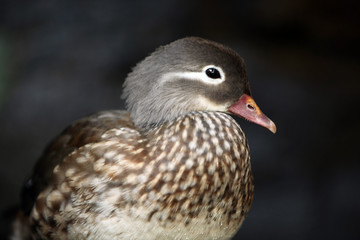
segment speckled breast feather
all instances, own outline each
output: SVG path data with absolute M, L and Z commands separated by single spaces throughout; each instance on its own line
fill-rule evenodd
M 117 125 L 104 131 L 98 139 L 88 142 L 70 153 L 54 167 L 50 185 L 41 191 L 32 210 L 30 220 L 35 238 L 64 239 L 141 239 L 146 233 L 147 239 L 229 239 L 236 233 L 249 209 L 253 198 L 253 185 L 247 141 L 240 127 L 229 115 L 218 112 L 192 112 L 144 133 L 137 131 L 128 124 Z M 86 123 L 96 125 L 97 121 L 102 121 L 114 113 L 106 112 L 88 118 Z M 127 119 L 127 113 L 118 111 L 122 119 Z

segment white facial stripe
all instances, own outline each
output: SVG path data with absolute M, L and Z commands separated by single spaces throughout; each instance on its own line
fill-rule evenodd
M 173 79 L 177 79 L 181 78 L 189 80 L 197 81 L 201 81 L 207 84 L 216 85 L 217 85 L 225 81 L 225 75 L 221 68 L 213 65 L 209 65 L 205 67 L 204 67 L 202 72 L 173 72 L 167 73 L 163 75 L 161 81 L 160 79 L 160 84 L 162 84 L 167 81 Z M 214 79 L 207 76 L 205 72 L 207 68 L 215 68 L 219 71 L 221 78 L 218 78 Z

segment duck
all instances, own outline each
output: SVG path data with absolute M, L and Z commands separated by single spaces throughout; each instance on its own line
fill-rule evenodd
M 245 62 L 239 54 L 230 48 L 219 43 L 198 37 L 185 37 L 158 48 L 134 67 L 125 80 L 122 97 L 126 104 L 126 110 L 109 110 L 96 113 L 73 122 L 49 144 L 35 166 L 32 175 L 24 185 L 21 198 L 22 204 L 14 222 L 12 239 L 120 239 L 132 240 L 193 239 L 231 239 L 240 228 L 252 204 L 254 189 L 248 141 L 235 115 L 266 128 L 275 134 L 276 126 L 259 108 L 251 95 Z

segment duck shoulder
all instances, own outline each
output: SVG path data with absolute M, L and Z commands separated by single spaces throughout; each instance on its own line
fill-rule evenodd
M 36 164 L 32 175 L 25 184 L 22 190 L 22 209 L 27 216 L 29 214 L 38 195 L 49 183 L 55 166 L 62 162 L 64 158 L 77 149 L 87 144 L 103 141 L 102 135 L 112 129 L 126 128 L 133 129 L 134 127 L 129 115 L 127 111 L 113 110 L 111 111 L 102 111 L 80 119 L 74 122 L 66 128 L 54 139 L 47 146 Z

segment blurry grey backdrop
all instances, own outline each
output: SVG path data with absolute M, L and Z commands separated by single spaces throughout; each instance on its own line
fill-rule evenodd
M 30 174 L 33 166 L 46 144 L 73 120 L 93 112 L 108 109 L 120 109 L 125 106 L 120 98 L 123 80 L 135 64 L 158 46 L 186 36 L 199 36 L 220 42 L 234 48 L 247 62 L 248 72 L 254 98 L 265 113 L 277 124 L 278 132 L 274 135 L 265 129 L 238 119 L 250 142 L 255 186 L 255 198 L 251 211 L 235 239 L 360 239 L 359 221 L 360 203 L 359 114 L 360 59 L 358 46 L 360 41 L 359 28 L 359 9 L 355 1 L 293 0 L 214 1 L 210 0 L 110 1 L 60 1 L 55 0 L 15 1 L 1 0 L 0 5 L 0 208 L 1 215 L 0 238 L 4 240 L 11 216 L 19 201 L 19 192 L 24 181 Z

